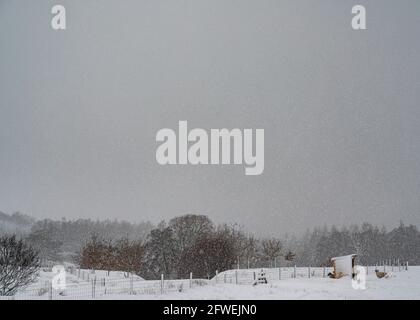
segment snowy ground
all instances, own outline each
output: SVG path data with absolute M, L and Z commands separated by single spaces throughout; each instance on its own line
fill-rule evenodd
M 161 294 L 161 281 L 146 281 L 139 277 L 133 276 L 130 280 L 121 272 L 94 271 L 83 270 L 67 273 L 67 289 L 63 294 L 49 289 L 48 283 L 53 275 L 51 272 L 42 271 L 38 282 L 16 295 L 14 299 L 55 299 L 78 300 L 89 299 L 142 300 L 155 299 L 164 300 L 171 299 L 178 300 L 201 299 L 225 299 L 229 300 L 242 299 L 246 300 L 261 299 L 273 300 L 290 299 L 406 299 L 420 299 L 420 267 L 410 267 L 408 271 L 403 270 L 389 273 L 389 278 L 378 279 L 372 271 L 367 275 L 366 290 L 353 290 L 350 278 L 334 279 L 323 277 L 322 269 L 312 271 L 314 276 L 309 279 L 304 267 L 297 271 L 297 278 L 290 277 L 294 270 L 285 268 L 282 274 L 282 280 L 278 280 L 278 269 L 266 269 L 270 283 L 253 286 L 249 282 L 243 281 L 247 284 L 235 284 L 236 269 L 219 274 L 218 281 L 212 280 L 166 280 L 163 294 Z M 92 284 L 96 276 L 97 282 L 92 295 Z M 253 274 L 253 270 L 242 270 L 239 272 Z M 242 274 L 242 280 L 248 279 Z
M 222 284 L 217 284 L 194 288 L 183 292 L 174 292 L 163 295 L 153 295 L 121 296 L 103 297 L 109 299 L 173 299 L 177 300 L 200 299 L 262 299 L 271 300 L 294 299 L 300 300 L 303 299 L 329 299 L 333 300 L 356 299 L 370 300 L 373 299 L 420 299 L 420 267 L 411 267 L 408 271 L 404 271 L 392 273 L 388 279 L 379 279 L 373 274 L 367 276 L 366 290 L 357 290 L 353 289 L 349 278 L 345 278 L 337 280 L 326 278 L 307 278 L 287 279 L 256 286 L 248 285 Z

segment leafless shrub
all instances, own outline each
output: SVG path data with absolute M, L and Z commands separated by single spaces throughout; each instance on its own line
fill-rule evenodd
M 40 265 L 40 260 L 37 252 L 31 247 L 21 240 L 17 240 L 15 236 L 7 237 L 9 236 L 0 237 L 0 296 L 13 296 L 17 291 L 17 290 L 30 284 L 36 279 Z

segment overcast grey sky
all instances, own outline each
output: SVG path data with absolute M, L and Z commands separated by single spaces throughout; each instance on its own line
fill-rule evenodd
M 347 224 L 367 221 L 389 227 L 398 224 L 399 220 L 420 225 L 420 1 L 252 0 L 192 0 L 162 1 L 72 0 L 48 1 L 0 0 L 0 212 L 22 211 L 38 218 L 115 218 L 133 221 L 150 220 L 154 222 L 187 213 L 207 214 L 216 221 L 238 222 L 259 233 L 299 233 L 314 225 Z M 163 127 L 177 129 L 178 120 L 188 120 L 189 128 L 265 128 L 265 170 L 261 176 L 245 176 L 243 166 L 159 166 L 155 159 L 157 131 Z M 50 26 L 51 7 L 58 2 L 67 8 L 67 31 L 53 31 Z M 366 4 L 368 31 L 351 30 L 351 7 L 357 4 Z

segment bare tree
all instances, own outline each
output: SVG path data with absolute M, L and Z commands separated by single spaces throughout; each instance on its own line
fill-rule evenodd
M 116 242 L 116 261 L 117 263 L 116 270 L 124 271 L 127 278 L 130 273 L 135 274 L 140 274 L 142 270 L 143 265 L 143 261 L 145 253 L 145 247 L 141 240 L 132 241 L 127 238 L 124 238 Z
M 276 258 L 280 256 L 281 254 L 282 246 L 281 241 L 275 238 L 270 238 L 272 239 L 264 239 L 262 242 L 262 253 L 265 259 L 266 258 L 271 263 L 276 260 Z
M 253 263 L 257 256 L 257 239 L 253 237 L 255 236 L 250 235 L 245 237 L 244 238 L 241 242 L 241 248 L 240 252 L 242 256 L 246 259 L 246 264 L 247 268 L 250 268 L 251 264 Z
M 177 217 L 170 220 L 168 225 L 173 231 L 174 236 L 176 240 L 177 247 L 179 247 L 180 254 L 184 250 L 192 246 L 198 238 L 211 232 L 214 230 L 214 226 L 211 220 L 207 216 L 203 215 L 195 215 L 190 214 Z
M 126 277 L 128 277 L 130 273 L 137 274 L 141 273 L 143 265 L 145 253 L 145 246 L 141 240 L 130 240 L 127 238 L 123 238 L 115 241 L 111 240 L 104 240 L 100 239 L 95 235 L 93 235 L 90 241 L 85 244 L 80 253 L 79 260 L 80 265 L 82 268 L 111 271 L 123 271 Z
M 150 232 L 147 242 L 145 246 L 146 251 L 145 256 L 145 268 L 146 272 L 145 277 L 153 279 L 159 279 L 161 274 L 165 274 L 165 277 L 173 277 L 176 275 L 175 268 L 176 264 L 175 247 L 175 240 L 172 229 L 166 226 L 165 222 L 161 222 L 158 227 Z
M 40 260 L 37 252 L 31 247 L 21 240 L 17 240 L 15 236 L 7 237 L 9 236 L 0 237 L 0 296 L 11 296 L 15 294 L 17 290 L 30 284 L 36 279 L 40 265 Z
M 174 263 L 178 278 L 183 275 L 182 265 L 183 263 L 181 260 L 189 249 L 202 237 L 206 237 L 208 234 L 212 233 L 214 229 L 214 225 L 208 217 L 204 215 L 198 215 L 189 214 L 176 217 L 169 221 L 168 226 L 172 231 L 174 239 L 173 247 L 174 251 Z
M 231 235 L 229 229 L 220 229 L 218 231 L 204 235 L 196 241 L 194 245 L 184 252 L 180 265 L 181 277 L 186 277 L 191 271 L 196 277 L 209 278 L 215 276 L 216 270 L 221 271 L 230 269 L 235 263 L 237 255 L 234 239 Z
M 93 234 L 90 239 L 82 248 L 80 252 L 79 259 L 79 263 L 81 268 L 89 269 L 106 270 L 113 270 L 114 262 L 114 248 L 111 241 L 106 242 L 98 237 L 96 234 Z

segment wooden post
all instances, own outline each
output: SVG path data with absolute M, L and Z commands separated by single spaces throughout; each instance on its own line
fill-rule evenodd
M 190 272 L 190 288 L 192 288 L 192 282 L 193 276 L 192 272 Z
M 327 267 L 323 266 L 323 278 L 325 278 L 326 274 L 326 268 Z
M 308 278 L 311 278 L 311 268 L 309 265 L 308 270 Z
M 216 278 L 215 276 L 216 283 L 217 285 L 218 277 L 218 270 L 216 270 Z
M 279 267 L 279 280 L 281 280 L 281 267 Z
M 409 264 L 407 260 L 406 265 L 406 271 L 408 271 L 408 266 Z
M 165 293 L 164 292 L 164 274 L 161 274 L 161 294 Z
M 238 284 L 238 272 L 236 269 L 235 274 L 236 284 Z
M 49 285 L 49 300 L 52 300 L 53 293 L 52 282 L 52 280 Z
M 293 274 L 295 279 L 296 277 L 296 265 L 294 265 L 294 273 Z
M 95 299 L 96 293 L 96 278 L 95 278 L 91 281 L 92 285 L 92 299 Z

